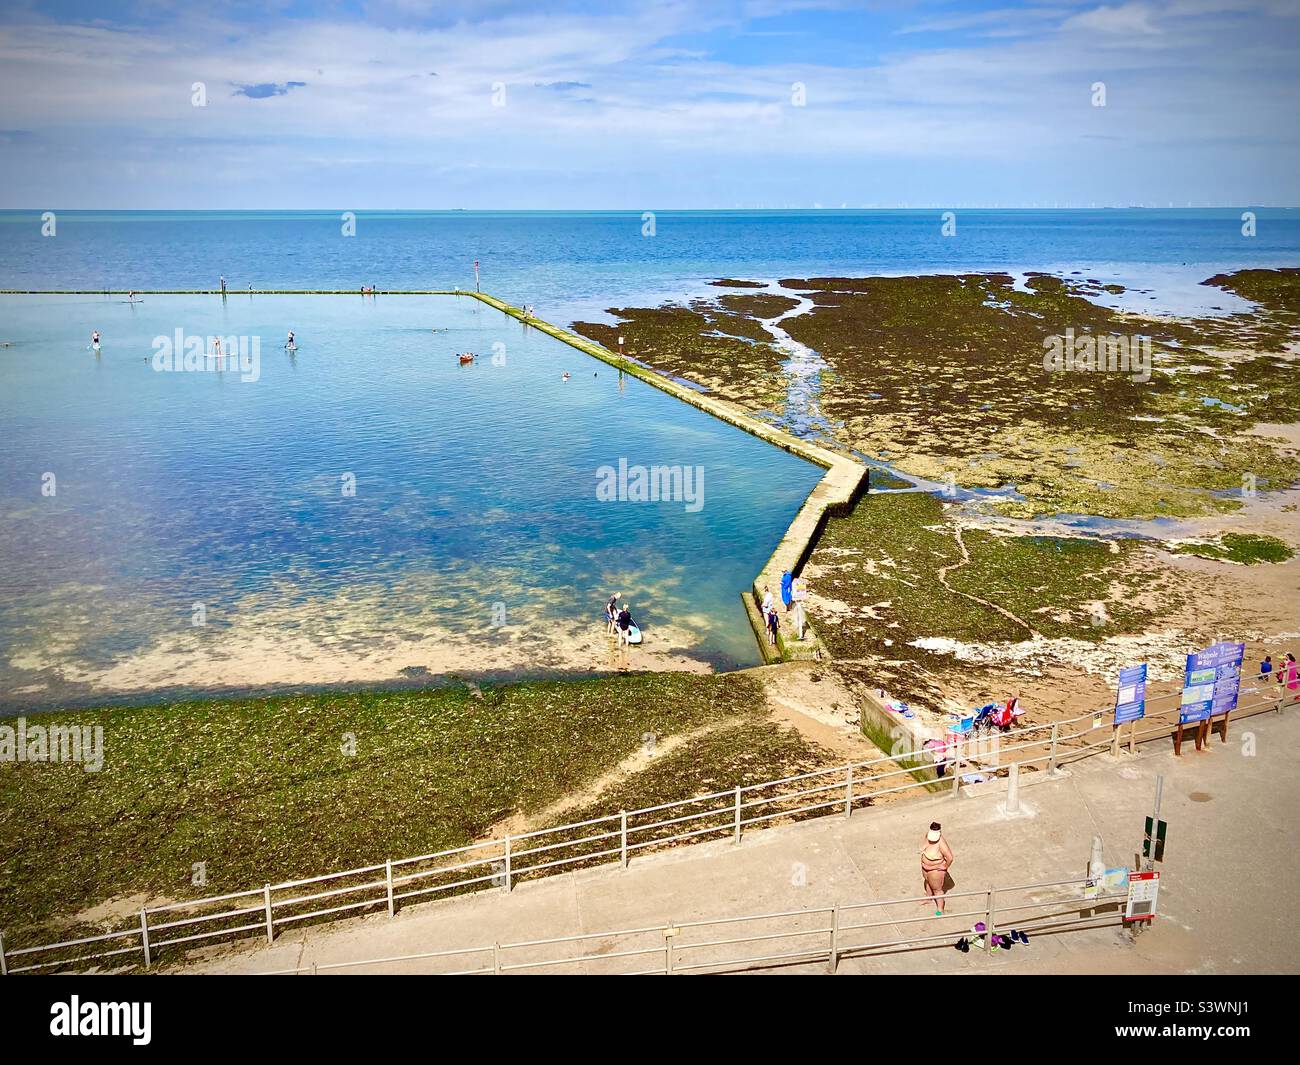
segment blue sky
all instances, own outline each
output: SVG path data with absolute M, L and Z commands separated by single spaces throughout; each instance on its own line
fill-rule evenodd
M 189 3 L 11 0 L 0 19 L 0 206 L 11 208 L 384 208 L 627 209 L 880 206 L 1297 205 L 1300 201 L 1300 6 L 1295 0 L 1042 0 L 702 0 L 521 3 L 515 0 Z M 194 83 L 203 83 L 205 106 L 194 106 Z

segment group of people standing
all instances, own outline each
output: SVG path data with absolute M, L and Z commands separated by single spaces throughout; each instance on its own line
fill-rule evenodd
M 765 585 L 763 598 L 761 606 L 764 624 L 767 633 L 769 645 L 775 647 L 777 643 L 780 625 L 780 616 L 776 608 L 774 597 L 769 586 Z M 786 610 L 790 609 L 787 603 Z
M 796 639 L 803 640 L 805 623 L 803 603 L 806 595 L 806 589 L 802 578 L 796 580 L 788 569 L 782 576 L 780 590 L 783 612 L 788 613 L 793 612 Z M 769 586 L 764 585 L 761 609 L 770 647 L 777 646 L 781 620 L 774 596 Z
M 630 613 L 630 605 L 624 600 L 620 605 L 621 593 L 616 591 L 609 597 L 605 610 L 605 616 L 607 624 L 607 634 L 617 636 L 619 649 L 630 647 L 632 641 L 633 633 L 637 628 Z

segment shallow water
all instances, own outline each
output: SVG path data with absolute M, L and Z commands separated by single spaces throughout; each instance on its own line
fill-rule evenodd
M 148 296 L 139 305 L 100 297 L 1 297 L 0 416 L 6 451 L 0 482 L 0 705 L 11 709 L 90 701 L 120 691 L 205 692 L 293 684 L 371 682 L 484 670 L 605 668 L 599 618 L 606 594 L 622 590 L 646 633 L 645 655 L 675 654 L 677 665 L 752 665 L 759 657 L 739 600 L 822 471 L 466 297 Z M 598 501 L 597 470 L 622 459 L 631 466 L 678 465 L 703 469 L 703 503 Z M 154 367 L 155 339 L 189 335 L 260 338 L 259 363 L 163 373 Z M 283 350 L 288 329 L 297 332 L 297 354 Z M 98 356 L 88 346 L 94 329 L 104 334 Z M 479 358 L 462 368 L 455 353 L 470 350 Z

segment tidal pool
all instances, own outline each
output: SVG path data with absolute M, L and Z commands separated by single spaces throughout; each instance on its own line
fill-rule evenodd
M 617 666 L 603 631 L 603 599 L 622 591 L 646 637 L 630 656 L 631 668 L 733 668 L 760 660 L 740 600 L 822 471 L 465 296 L 231 296 L 147 296 L 134 305 L 117 296 L 0 296 L 0 421 L 0 709 L 9 710 L 318 685 L 425 683 L 434 677 L 592 672 Z M 637 467 L 682 467 L 691 497 L 649 503 L 597 495 L 623 461 L 635 481 Z M 169 347 L 193 337 L 209 352 L 213 336 L 241 339 L 246 359 L 178 358 L 169 370 Z M 296 333 L 297 352 L 283 347 L 289 329 Z M 478 356 L 462 367 L 457 352 Z

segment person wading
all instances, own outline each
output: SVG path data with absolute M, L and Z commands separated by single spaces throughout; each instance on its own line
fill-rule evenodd
M 936 899 L 935 916 L 942 916 L 945 908 L 945 885 L 948 871 L 953 861 L 953 854 L 942 834 L 940 822 L 932 822 L 920 853 L 922 874 L 926 895 Z

